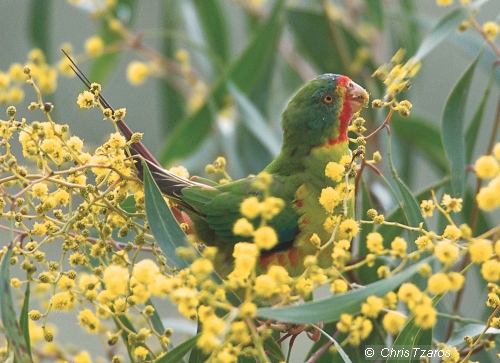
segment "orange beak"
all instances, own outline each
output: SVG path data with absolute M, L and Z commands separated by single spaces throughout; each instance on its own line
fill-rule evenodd
M 369 96 L 365 89 L 359 85 L 352 81 L 347 84 L 347 92 L 346 94 L 352 108 L 353 113 L 357 112 L 363 107 L 368 104 Z

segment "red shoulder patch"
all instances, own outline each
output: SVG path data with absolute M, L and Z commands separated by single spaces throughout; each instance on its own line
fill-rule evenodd
M 301 263 L 302 258 L 301 257 L 302 254 L 300 252 L 296 247 L 292 247 L 288 252 L 288 255 L 290 263 L 291 266 L 294 267 Z

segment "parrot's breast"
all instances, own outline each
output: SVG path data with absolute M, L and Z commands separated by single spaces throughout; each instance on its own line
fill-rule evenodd
M 354 213 L 353 180 L 349 183 L 349 191 L 346 185 L 345 177 L 339 182 L 334 181 L 325 175 L 326 166 L 330 162 L 339 162 L 343 156 L 351 155 L 347 142 L 343 142 L 332 145 L 328 144 L 313 148 L 309 156 L 305 161 L 306 165 L 304 181 L 298 188 L 295 194 L 294 206 L 299 216 L 299 231 L 296 237 L 294 245 L 297 250 L 294 255 L 302 255 L 301 262 L 306 255 L 315 255 L 319 246 L 328 242 L 332 236 L 332 226 L 330 222 L 332 217 L 339 216 L 345 212 L 344 198 L 347 200 L 348 207 L 346 217 L 352 217 Z M 330 214 L 320 202 L 320 198 L 325 188 L 331 188 L 338 192 L 340 200 L 337 205 Z M 323 267 L 331 265 L 331 247 L 323 251 L 318 263 Z M 320 244 L 318 245 L 317 238 L 319 238 Z

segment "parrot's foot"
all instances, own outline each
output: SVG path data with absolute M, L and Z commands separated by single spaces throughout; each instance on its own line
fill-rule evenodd
M 318 342 L 321 336 L 321 332 L 315 327 L 322 328 L 324 323 L 317 323 L 312 325 L 310 324 L 286 324 L 286 327 L 284 331 L 285 335 L 278 340 L 278 343 L 280 343 L 289 338 L 290 338 L 290 346 L 292 346 L 296 338 L 300 333 L 305 332 L 308 338 L 315 342 Z

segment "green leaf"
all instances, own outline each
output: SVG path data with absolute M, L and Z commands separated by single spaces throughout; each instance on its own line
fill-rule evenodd
M 394 342 L 393 347 L 394 349 L 398 349 L 398 347 L 416 347 L 422 349 L 427 349 L 432 346 L 432 328 L 427 329 L 423 329 L 415 323 L 415 317 L 413 317 L 407 321 L 403 329 L 399 334 Z M 390 358 L 390 362 L 414 362 L 414 357 L 402 357 L 394 360 Z M 432 306 L 436 306 L 443 296 L 437 296 L 432 299 Z
M 370 209 L 375 208 L 369 191 L 367 187 L 367 184 L 362 177 L 360 181 L 361 191 L 361 207 L 360 214 L 358 219 L 367 219 L 366 212 Z M 367 235 L 375 229 L 373 224 L 364 225 L 364 226 L 361 230 L 359 235 L 361 240 L 365 240 Z M 368 253 L 368 249 L 364 246 L 360 246 L 360 250 L 359 255 L 365 255 Z
M 474 149 L 476 144 L 483 118 L 484 111 L 486 107 L 487 100 L 488 100 L 495 76 L 497 70 L 496 67 L 492 67 L 490 75 L 489 81 L 485 90 L 482 98 L 467 129 L 465 136 L 466 154 L 466 163 L 470 163 Z
M 102 54 L 94 59 L 90 67 L 88 74 L 88 78 L 93 82 L 103 84 L 110 74 L 116 67 L 117 61 L 118 63 L 120 53 L 116 52 Z M 102 21 L 101 28 L 99 35 L 104 42 L 106 46 L 114 43 L 119 41 L 120 37 L 116 33 L 111 31 L 105 21 Z
M 148 221 L 153 235 L 163 253 L 174 267 L 181 269 L 188 267 L 188 262 L 177 255 L 175 250 L 180 246 L 186 246 L 186 237 L 166 203 L 145 162 L 143 162 L 144 192 L 145 190 L 145 208 Z
M 465 182 L 465 173 L 466 159 L 464 125 L 465 106 L 470 86 L 476 65 L 481 55 L 481 52 L 474 60 L 456 84 L 450 94 L 447 100 L 443 111 L 441 128 L 444 148 L 450 165 L 453 195 L 457 197 L 462 196 Z
M 225 98 L 227 81 L 231 80 L 241 91 L 247 94 L 253 90 L 262 74 L 266 72 L 269 63 L 274 57 L 277 47 L 277 43 L 283 27 L 283 23 L 280 19 L 281 10 L 285 1 L 279 0 L 265 22 L 261 25 L 250 43 L 229 70 L 227 74 L 223 75 L 217 82 L 208 98 L 218 107 L 222 106 Z M 168 163 L 175 159 L 186 156 L 198 148 L 209 132 L 214 118 L 207 101 L 199 109 L 179 124 L 171 134 L 159 158 L 162 163 Z
M 450 42 L 454 44 L 463 54 L 469 57 L 474 57 L 483 49 L 483 54 L 477 66 L 480 67 L 487 73 L 494 71 L 495 67 L 491 66 L 498 60 L 498 56 L 493 48 L 489 46 L 485 46 L 485 39 L 476 32 L 454 32 L 450 38 Z M 494 81 L 497 86 L 500 85 L 500 72 L 496 72 Z
M 413 21 L 408 21 L 408 18 L 413 19 L 416 17 L 417 11 L 417 4 L 412 0 L 399 0 L 400 7 L 399 11 L 405 15 L 399 17 L 399 27 L 392 32 L 396 34 L 390 34 L 395 37 L 397 41 L 395 49 L 403 48 L 406 49 L 409 54 L 414 54 L 417 50 L 421 42 L 420 29 L 419 25 Z
M 403 141 L 406 148 L 410 150 L 418 149 L 426 156 L 427 160 L 443 173 L 446 173 L 448 169 L 448 162 L 445 155 L 439 126 L 436 125 L 430 121 L 418 117 L 410 116 L 406 118 L 394 116 L 391 122 L 391 129 L 397 137 Z
M 492 217 L 490 214 L 480 209 L 474 210 L 477 208 L 476 203 L 476 193 L 472 188 L 468 188 L 465 193 L 463 200 L 463 207 L 461 213 L 460 213 L 463 218 L 463 221 L 468 223 L 470 225 L 474 224 L 471 221 L 473 213 L 477 213 L 475 227 L 473 230 L 473 235 L 476 236 L 485 233 L 496 225 L 491 221 Z M 480 286 L 486 288 L 485 280 L 479 277 L 478 282 L 475 282 L 473 286 L 476 286 L 476 288 L 480 288 Z
M 106 53 L 94 59 L 89 72 L 88 78 L 93 82 L 103 83 L 107 79 L 111 72 L 115 69 L 121 53 L 116 51 L 111 53 Z M 123 40 L 119 34 L 110 29 L 106 18 L 101 19 L 99 35 L 106 46 L 116 43 Z M 133 19 L 136 0 L 118 0 L 115 12 L 119 19 L 121 14 L 126 14 L 127 18 L 122 20 L 125 22 L 130 23 Z
M 278 343 L 276 341 L 273 336 L 271 336 L 264 340 L 264 348 L 268 357 L 272 358 L 274 362 L 281 362 L 285 361 L 285 357 L 282 349 Z
M 360 219 L 368 219 L 365 212 L 374 207 L 372 202 L 371 197 L 364 179 L 361 179 L 361 211 Z M 368 234 L 374 230 L 374 224 L 364 224 L 357 238 L 358 242 L 358 249 L 357 256 L 366 256 L 369 252 L 365 242 Z M 373 273 L 381 263 L 380 261 L 376 260 L 375 262 L 375 266 L 369 267 L 366 265 L 361 266 L 356 272 L 361 281 L 365 283 L 370 283 L 376 281 L 377 277 L 376 274 Z
M 30 281 L 27 281 L 26 287 L 24 295 L 24 299 L 21 311 L 20 318 L 20 328 L 23 333 L 28 353 L 31 357 L 32 352 L 31 351 L 31 346 L 29 326 L 29 317 L 28 317 L 30 298 L 30 285 L 31 287 Z
M 31 0 L 28 8 L 29 10 L 29 14 L 28 27 L 30 40 L 34 46 L 41 49 L 48 60 L 50 61 L 51 24 L 53 24 L 52 17 L 53 12 L 52 9 L 52 0 Z
M 459 25 L 468 18 L 468 16 L 474 11 L 490 0 L 478 0 L 467 6 L 458 8 L 450 12 L 439 21 L 438 23 L 424 40 L 421 44 L 414 58 L 418 60 L 422 59 L 444 40 L 458 29 Z
M 199 334 L 185 340 L 174 348 L 170 350 L 164 355 L 155 361 L 155 363 L 176 363 L 181 361 L 185 355 L 195 347 Z
M 248 356 L 243 355 L 239 355 L 237 358 L 237 363 L 258 363 L 258 362 L 254 356 L 246 357 Z M 197 362 L 193 362 L 191 363 L 196 363 L 200 361 L 195 361 Z
M 398 346 L 399 347 L 405 347 L 409 349 L 409 347 L 416 347 L 422 349 L 427 349 L 432 346 L 432 342 L 433 332 L 432 328 L 427 329 L 423 329 L 415 323 L 415 317 L 413 317 L 409 320 L 408 320 L 403 329 L 399 334 L 394 342 L 393 346 L 396 350 Z M 393 359 L 393 358 L 387 360 L 387 362 L 397 362 L 401 363 L 406 362 L 414 362 L 414 357 L 402 357 Z M 441 300 L 442 296 L 438 296 L 433 298 L 432 303 L 434 307 L 440 300 Z
M 327 17 L 325 13 L 296 7 L 287 8 L 287 24 L 290 28 L 294 36 L 295 42 L 300 52 L 314 64 L 318 68 L 320 72 L 329 72 L 333 69 L 337 72 L 343 74 L 349 73 L 349 68 L 356 52 L 362 45 L 360 41 L 351 30 L 346 29 L 341 22 L 331 22 Z
M 247 93 L 247 97 L 259 111 L 264 115 L 267 111 L 272 101 L 273 95 L 273 89 L 272 89 L 275 77 L 274 76 L 278 70 L 276 65 L 278 56 L 278 52 L 274 52 L 274 53 L 270 55 L 266 69 L 262 73 L 259 79 L 251 91 Z M 295 91 L 295 88 L 291 89 Z
M 260 141 L 252 133 L 248 131 L 246 127 L 238 127 L 236 130 L 236 143 L 238 155 L 242 163 L 241 167 L 243 168 L 244 176 L 248 176 L 250 174 L 257 174 L 265 168 L 273 159 L 275 155 L 270 153 L 265 147 L 255 147 L 255 145 L 259 145 Z
M 120 204 L 120 208 L 122 208 L 125 212 L 130 213 L 136 213 L 136 206 L 135 199 L 134 197 L 130 195 Z
M 228 86 L 230 92 L 237 106 L 244 124 L 249 131 L 253 134 L 268 151 L 271 155 L 275 156 L 279 154 L 281 143 L 270 128 L 261 114 L 258 110 L 244 94 L 234 85 L 230 83 Z
M 158 82 L 159 87 L 160 107 L 160 115 L 162 115 L 161 124 L 164 138 L 174 129 L 179 122 L 185 118 L 186 114 L 184 97 L 178 89 L 166 81 L 162 82 Z M 160 3 L 162 4 L 162 14 L 163 18 L 161 20 L 164 25 L 165 32 L 169 34 L 175 34 L 178 29 L 182 27 L 182 17 L 179 10 L 181 3 L 177 1 L 165 1 Z M 162 49 L 163 55 L 168 58 L 173 58 L 178 47 L 175 36 L 167 36 L 163 38 Z
M 343 347 L 336 341 L 345 339 L 345 334 L 334 335 L 337 330 L 335 323 L 331 322 L 324 325 L 323 329 L 318 328 L 322 333 L 319 341 L 316 342 L 310 350 L 307 357 L 309 359 L 322 347 L 329 341 L 335 346 L 337 352 L 333 352 L 328 349 L 322 353 L 319 357 L 315 357 L 314 362 L 317 363 L 352 363 L 353 358 L 356 363 L 362 361 L 362 359 L 358 359 L 359 351 L 358 347 L 353 347 L 349 345 Z M 335 335 L 335 338 L 331 337 Z
M 165 328 L 162 321 L 161 317 L 158 312 L 158 311 L 155 307 L 154 303 L 149 298 L 145 305 L 151 305 L 154 309 L 153 313 L 150 318 L 152 324 L 155 330 L 161 334 L 165 331 Z
M 128 343 L 129 332 L 133 332 L 136 333 L 134 326 L 127 317 L 126 315 L 123 314 L 119 315 L 115 315 L 113 318 L 116 328 L 121 331 L 120 336 L 126 347 L 129 357 L 130 361 L 134 361 L 133 354 L 132 350 L 134 347 Z M 148 352 L 148 359 L 152 359 L 151 355 Z M 122 329 L 123 325 L 128 329 Z
M 427 229 L 425 221 L 423 219 L 420 209 L 419 204 L 406 185 L 399 177 L 395 168 L 392 156 L 391 138 L 389 137 L 387 141 L 387 145 L 389 164 L 392 176 L 392 183 L 383 174 L 379 174 L 379 176 L 385 183 L 397 202 L 398 207 L 395 212 L 395 215 L 391 215 L 392 218 L 402 218 L 399 222 L 412 227 L 418 227 L 422 223 L 423 228 Z M 384 246 L 388 247 L 388 245 L 392 240 L 389 236 L 395 237 L 400 235 L 402 233 L 395 228 L 382 225 L 378 230 L 384 237 Z M 416 232 L 407 230 L 410 242 L 414 241 L 416 238 Z M 415 249 L 414 244 L 410 243 L 410 249 Z
M 371 22 L 380 30 L 383 30 L 384 26 L 384 13 L 383 11 L 384 7 L 382 2 L 378 1 L 368 0 L 364 0 L 364 2 L 367 8 L 367 13 L 370 18 L 371 18 Z
M 191 350 L 188 363 L 192 363 L 203 362 L 207 361 L 210 354 L 205 354 L 199 346 L 195 345 Z M 201 322 L 198 321 L 198 331 L 202 330 L 201 329 Z
M 29 352 L 29 349 L 19 323 L 16 318 L 16 312 L 14 306 L 13 298 L 10 283 L 10 262 L 12 255 L 12 244 L 9 244 L 8 248 L 3 257 L 0 268 L 0 283 L 1 289 L 0 300 L 1 318 L 5 333 L 6 339 L 9 344 L 12 348 L 17 363 L 23 363 L 32 362 L 32 358 Z
M 423 329 L 415 324 L 415 319 L 413 316 L 406 324 L 403 329 L 397 337 L 393 345 L 393 348 L 396 349 L 399 347 L 404 347 L 408 349 L 415 347 L 422 349 L 425 349 L 432 346 L 432 329 Z M 416 362 L 411 356 L 406 358 L 402 357 L 398 358 L 392 358 L 386 362 L 396 362 L 400 363 L 407 362 Z
M 457 347 L 464 345 L 464 336 L 470 336 L 474 338 L 481 334 L 485 330 L 486 326 L 482 324 L 467 324 L 462 327 L 455 330 L 450 338 L 446 343 L 448 345 Z M 496 329 L 491 327 L 486 330 L 486 335 L 500 335 L 500 329 Z
M 424 229 L 428 229 L 424 220 L 418 203 L 404 182 L 399 178 L 392 159 L 391 144 L 391 139 L 389 138 L 387 143 L 388 145 L 389 163 L 393 179 L 399 192 L 398 200 L 397 200 L 405 217 L 405 221 L 408 226 L 415 227 L 422 223 Z M 414 241 L 416 238 L 416 233 L 412 231 L 408 231 L 410 241 Z M 412 243 L 410 243 L 410 249 L 414 250 L 416 246 Z
M 320 299 L 297 306 L 291 306 L 275 308 L 264 308 L 258 309 L 256 315 L 263 318 L 275 319 L 281 321 L 298 324 L 312 324 L 318 322 L 328 322 L 338 320 L 342 313 L 353 314 L 360 311 L 361 304 L 365 301 L 368 296 L 373 295 L 381 297 L 396 288 L 416 274 L 421 264 L 428 263 L 433 259 L 433 255 L 405 269 L 401 272 L 388 278 L 375 282 L 357 290 L 347 292 L 343 294 Z
M 226 21 L 226 17 L 222 8 L 219 0 L 194 0 L 194 4 L 196 8 L 202 26 L 210 49 L 213 50 L 224 63 L 229 59 L 229 51 L 228 46 L 229 42 L 228 35 L 228 30 Z
M 428 229 L 422 215 L 419 205 L 414 197 L 406 185 L 395 175 L 394 179 L 402 197 L 403 206 L 403 210 L 405 214 L 408 225 L 412 227 L 417 227 L 421 222 L 423 225 L 423 229 Z M 417 237 L 415 232 L 408 231 L 410 241 L 414 241 Z M 410 250 L 415 250 L 415 245 L 412 243 L 410 243 Z
M 428 186 L 421 191 L 417 193 L 415 199 L 419 201 L 430 198 L 431 194 L 430 190 L 438 190 L 450 182 L 449 177 L 446 177 Z M 403 230 L 402 229 L 394 228 L 393 226 L 381 225 L 376 230 L 384 237 L 384 241 L 391 242 L 393 239 L 401 234 Z M 400 206 L 399 206 L 385 216 L 387 221 L 401 223 L 405 223 L 405 217 L 402 210 Z
M 189 266 L 189 262 L 183 259 L 177 255 L 176 249 L 181 246 L 188 246 L 185 235 L 172 213 L 152 176 L 146 163 L 143 161 L 143 170 L 145 201 L 145 210 L 152 234 L 163 253 L 174 267 L 178 269 L 182 269 Z M 228 300 L 238 304 L 239 299 L 232 291 L 228 291 L 227 296 Z M 213 271 L 209 277 L 218 284 L 222 284 L 222 279 Z M 201 256 L 199 250 L 193 247 L 193 251 L 197 254 Z

